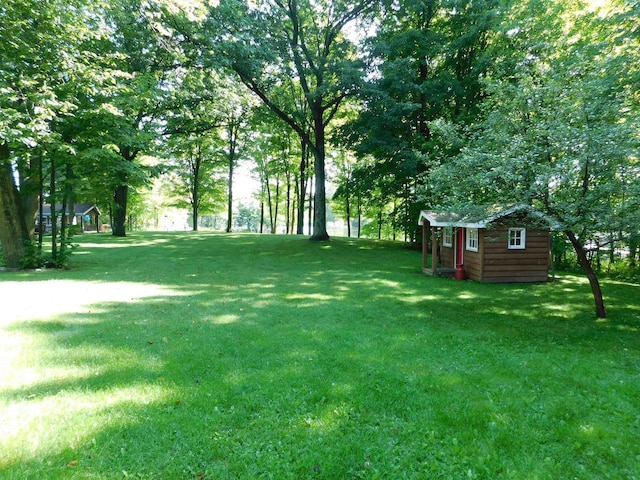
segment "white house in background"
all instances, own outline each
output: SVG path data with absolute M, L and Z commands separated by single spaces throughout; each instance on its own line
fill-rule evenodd
M 66 219 L 68 225 L 79 226 L 79 233 L 90 232 L 100 232 L 100 224 L 99 219 L 101 212 L 95 204 L 76 204 L 67 206 Z M 44 205 L 42 213 L 43 220 L 44 232 L 50 233 L 52 229 L 52 220 L 51 205 Z M 56 205 L 55 208 L 58 225 L 61 226 L 62 209 L 62 205 Z M 40 215 L 36 216 L 36 231 L 39 227 L 38 222 Z

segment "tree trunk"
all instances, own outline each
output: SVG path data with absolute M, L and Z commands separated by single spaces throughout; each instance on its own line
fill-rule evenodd
M 29 239 L 27 228 L 21 211 L 20 194 L 14 183 L 14 178 L 10 158 L 9 146 L 6 141 L 0 144 L 0 242 L 2 246 L 5 264 L 7 268 L 18 269 L 22 267 L 25 251 L 25 244 Z
M 267 200 L 269 213 L 270 227 L 270 232 L 274 234 L 274 224 L 273 207 L 273 203 L 269 181 L 268 176 L 265 181 L 266 190 L 267 196 Z
M 606 318 L 606 312 L 601 288 L 597 277 L 588 259 L 585 251 L 582 245 L 575 236 L 574 232 L 570 230 L 566 230 L 565 233 L 569 239 L 576 253 L 580 265 L 588 278 L 592 291 L 595 302 L 595 312 L 597 318 Z
M 74 183 L 74 177 L 72 163 L 67 159 L 65 167 L 65 178 L 63 183 L 62 202 L 62 207 L 63 215 L 61 221 L 60 244 L 60 255 L 63 263 L 66 253 L 69 229 L 68 227 L 73 226 L 75 219 L 75 203 L 73 191 Z
M 33 155 L 30 155 L 29 166 L 26 171 L 20 171 L 20 197 L 25 224 L 30 238 L 34 237 L 36 219 L 39 206 L 42 179 L 40 175 L 42 168 L 42 152 L 37 148 Z
M 192 231 L 196 232 L 197 230 L 198 232 L 198 221 L 199 213 L 198 204 L 194 201 L 192 205 Z
M 301 158 L 299 168 L 299 182 L 297 226 L 296 233 L 300 235 L 304 234 L 304 227 L 306 198 L 307 176 L 307 170 L 309 158 L 308 153 L 308 147 L 304 140 L 301 140 Z
M 326 179 L 325 168 L 325 130 L 323 120 L 323 116 L 320 112 L 319 114 L 314 115 L 315 119 L 314 131 L 315 137 L 314 160 L 315 189 L 314 202 L 313 227 L 313 233 L 310 240 L 319 241 L 326 241 L 330 238 L 327 232 L 326 225 L 326 202 L 325 183 Z
M 230 154 L 229 158 L 228 173 L 228 187 L 227 210 L 227 219 L 226 232 L 228 233 L 232 232 L 233 210 L 233 183 L 234 163 L 234 159 Z
M 636 234 L 631 234 L 628 242 L 629 250 L 629 265 L 635 269 L 637 263 L 636 259 L 638 252 L 640 244 L 640 235 Z
M 286 198 L 285 202 L 286 206 L 285 221 L 285 235 L 290 233 L 291 209 L 291 175 L 289 170 L 287 169 L 285 173 L 286 185 Z
M 38 173 L 39 177 L 38 208 L 38 223 L 39 227 L 38 232 L 38 251 L 41 255 L 44 236 L 44 228 L 45 230 L 44 221 L 44 171 L 42 159 L 40 154 L 39 169 Z
M 52 156 L 50 163 L 50 185 L 49 194 L 51 209 L 51 223 L 52 221 L 51 230 L 51 257 L 54 264 L 56 263 L 58 258 L 57 241 L 58 231 L 56 205 L 56 166 L 55 157 Z
M 313 183 L 309 182 L 309 194 L 308 203 L 309 201 L 308 210 L 308 220 L 307 218 L 308 231 L 311 232 L 313 227 L 313 218 L 314 204 L 313 200 L 314 196 L 313 191 Z
M 114 199 L 113 224 L 113 236 L 124 237 L 126 236 L 126 214 L 128 190 L 128 186 L 126 184 L 115 187 L 113 201 Z
M 264 200 L 261 200 L 260 205 L 260 222 L 259 233 L 264 233 L 264 221 L 265 211 Z
M 357 238 L 361 238 L 362 217 L 362 213 L 361 198 L 359 194 L 358 193 L 357 200 Z
M 227 214 L 227 221 L 226 232 L 228 233 L 232 232 L 233 218 L 233 176 L 236 159 L 236 155 L 237 141 L 239 133 L 240 124 L 230 121 L 228 129 L 229 142 L 228 163 L 228 191 Z
M 351 235 L 351 199 L 350 201 L 351 194 L 350 190 L 351 186 L 351 182 L 350 180 L 351 176 L 351 172 L 349 172 L 346 177 L 345 200 L 345 211 L 347 226 L 347 235 L 350 239 Z
M 122 237 L 126 236 L 127 209 L 128 191 L 129 176 L 124 170 L 118 176 L 120 184 L 114 191 L 113 202 L 114 208 L 112 220 L 112 235 Z M 132 163 L 136 158 L 139 151 L 128 147 L 121 147 L 121 157 L 126 162 Z
M 272 234 L 277 233 L 277 221 L 279 212 L 280 196 L 280 177 L 278 173 L 276 176 L 276 187 L 275 198 L 274 217 L 272 223 Z
M 198 231 L 198 223 L 200 199 L 199 188 L 201 180 L 200 176 L 200 172 L 202 160 L 202 153 L 199 143 L 196 147 L 196 157 L 192 161 L 192 174 L 193 178 L 192 189 L 192 231 Z
M 66 241 L 67 231 L 70 219 L 68 217 L 71 213 L 68 208 L 67 196 L 63 193 L 62 198 L 62 204 L 61 211 L 62 209 L 60 234 L 58 266 L 61 266 L 64 261 L 64 259 L 66 248 Z

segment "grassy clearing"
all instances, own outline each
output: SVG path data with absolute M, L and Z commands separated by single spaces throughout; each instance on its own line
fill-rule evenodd
M 564 275 L 553 285 L 487 285 L 426 277 L 419 273 L 420 254 L 390 243 L 336 238 L 326 244 L 285 236 L 147 233 L 122 239 L 96 235 L 80 237 L 81 249 L 72 259 L 73 270 L 0 274 L 0 478 L 288 479 L 429 478 L 455 479 L 640 478 L 640 285 L 603 281 L 610 319 L 595 322 L 588 284 L 579 277 Z

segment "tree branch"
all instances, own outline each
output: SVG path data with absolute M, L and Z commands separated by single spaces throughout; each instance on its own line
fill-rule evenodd
M 271 100 L 257 82 L 249 76 L 244 73 L 235 63 L 232 67 L 239 76 L 244 85 L 260 98 L 276 115 L 293 129 L 314 152 L 315 150 L 315 146 L 311 140 L 311 138 L 302 126 L 296 122 L 294 118 L 282 109 Z

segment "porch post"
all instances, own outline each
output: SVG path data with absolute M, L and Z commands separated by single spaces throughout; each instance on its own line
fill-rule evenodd
M 432 276 L 436 276 L 437 272 L 437 244 L 436 227 L 431 227 L 432 252 Z
M 428 235 L 427 237 L 428 230 L 427 223 L 426 219 L 424 219 L 422 225 L 422 268 L 424 271 L 427 267 L 427 256 L 428 252 L 427 245 L 427 241 Z

